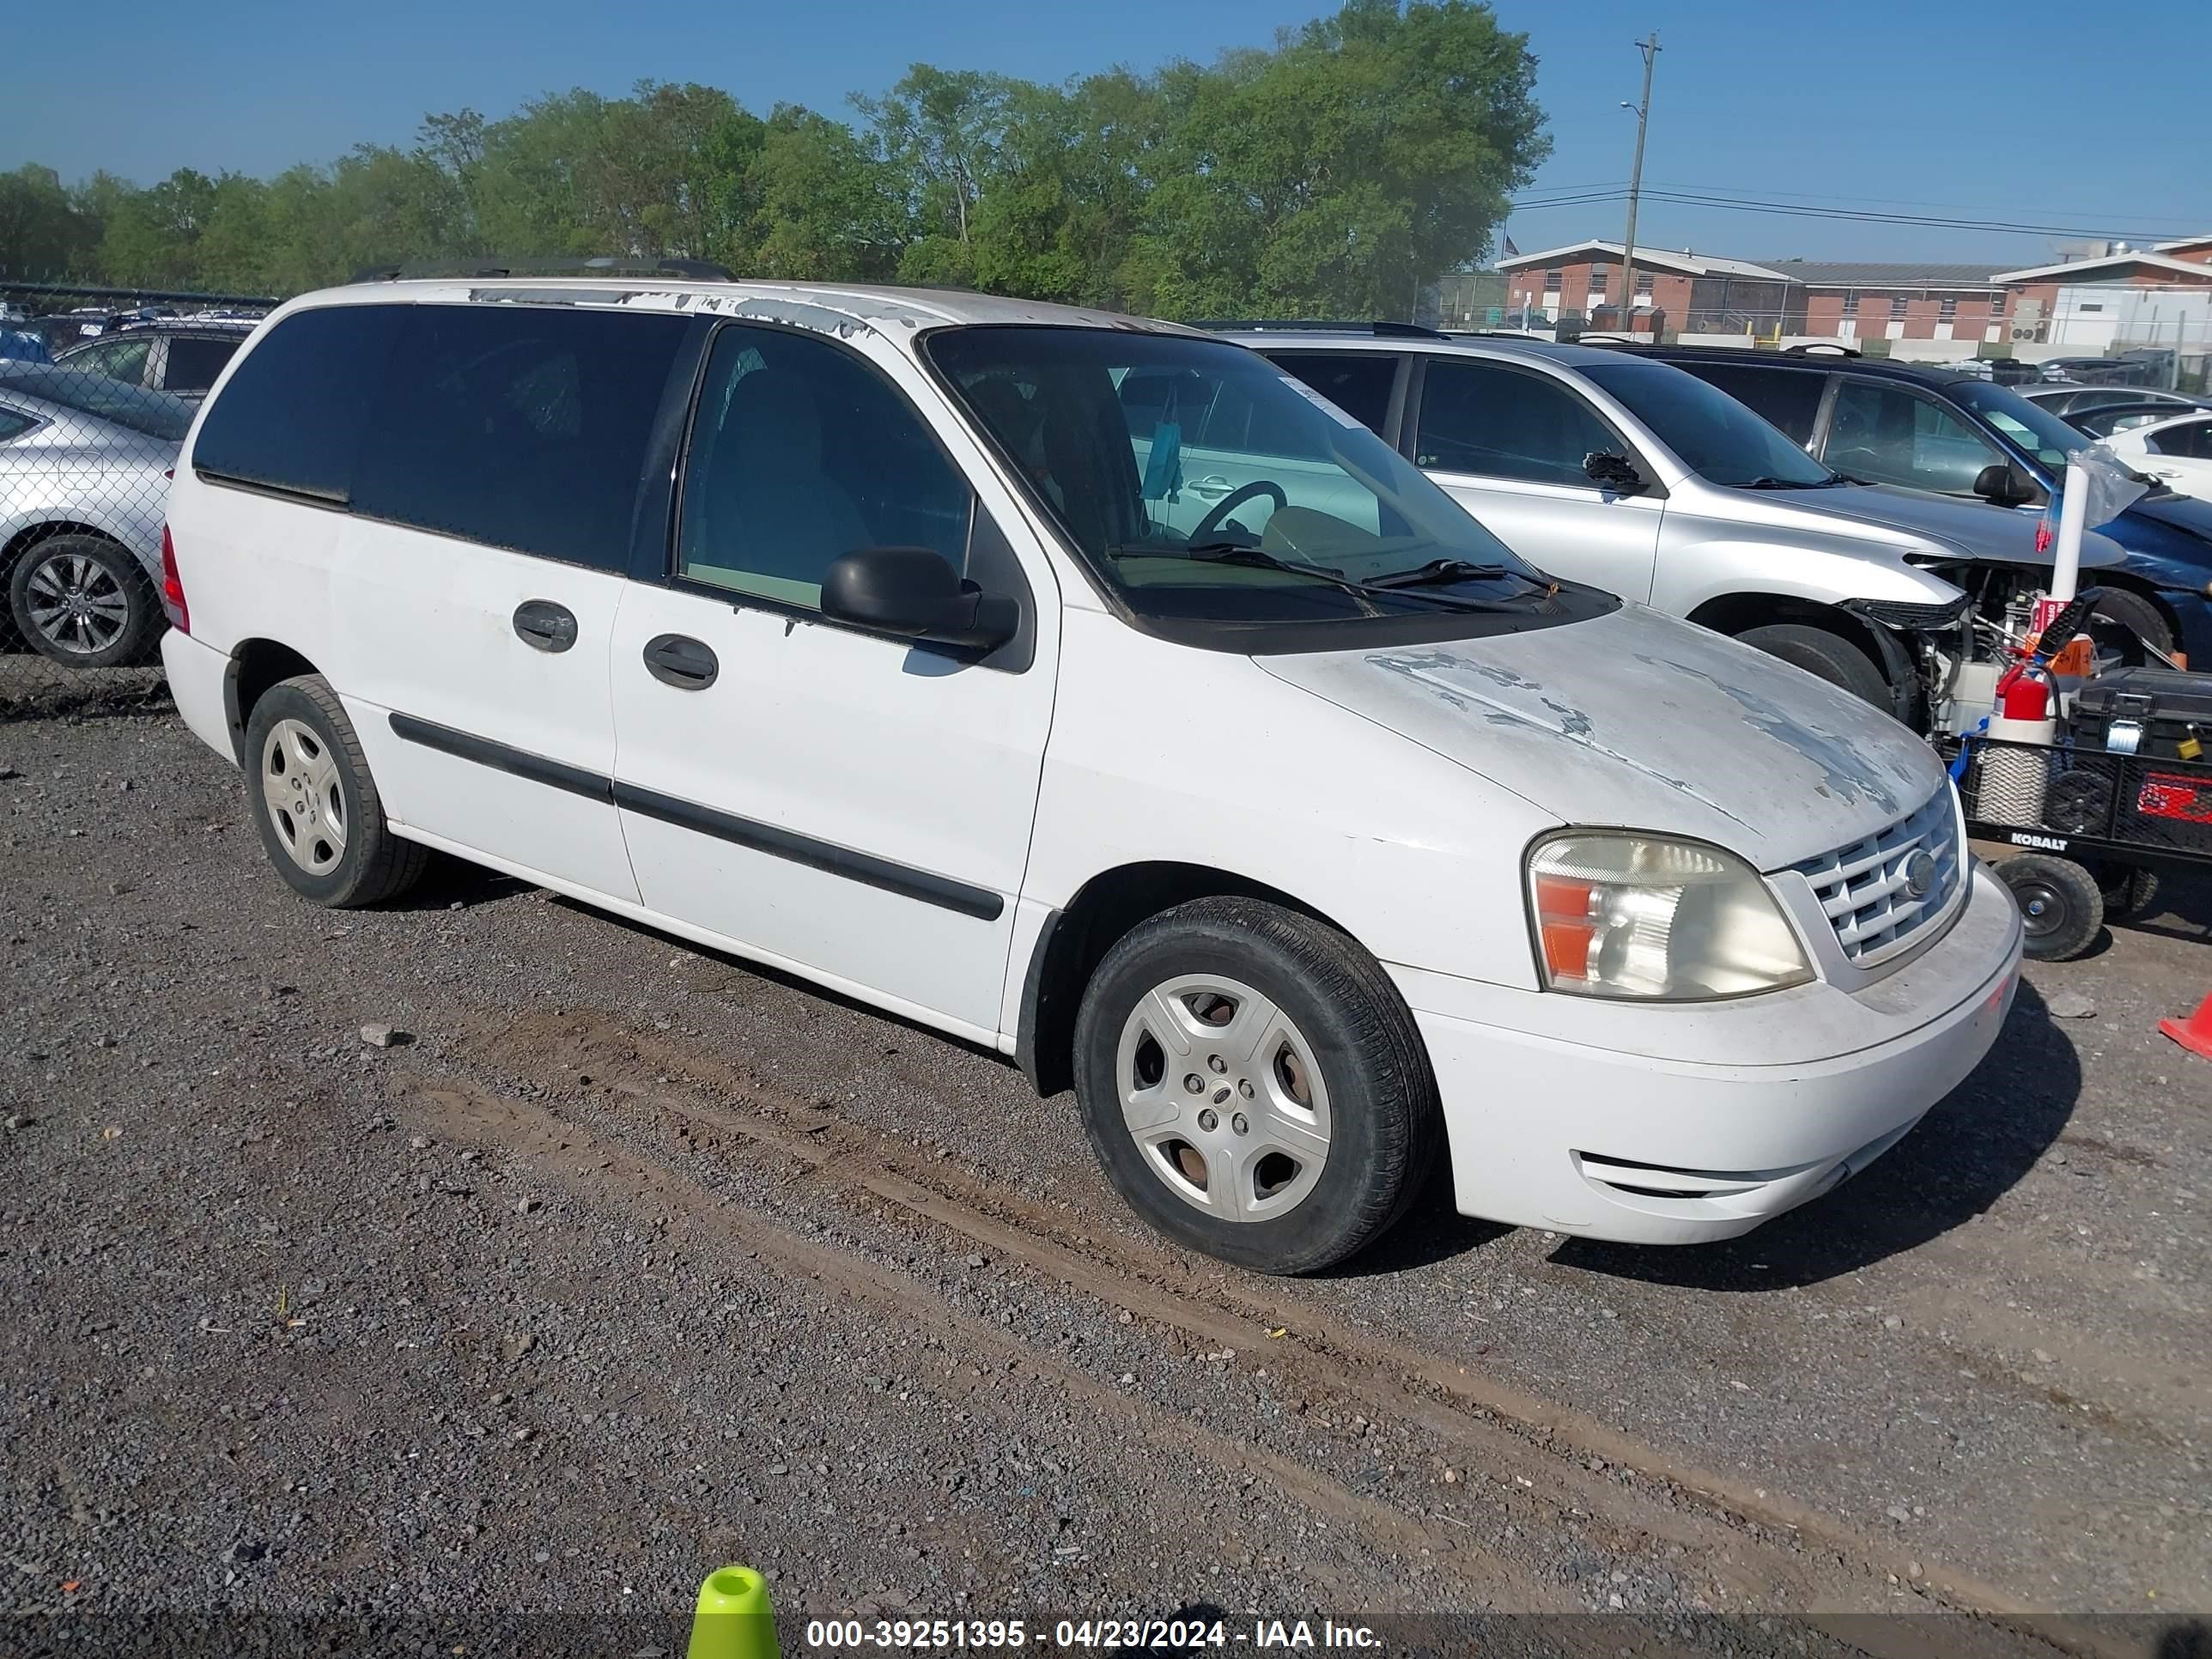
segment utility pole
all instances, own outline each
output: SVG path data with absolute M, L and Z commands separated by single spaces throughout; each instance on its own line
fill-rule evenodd
M 1644 64 L 1641 100 L 1633 106 L 1624 102 L 1621 107 L 1632 109 L 1638 118 L 1637 135 L 1627 204 L 1626 224 L 1624 242 L 1623 281 L 1620 304 L 1625 330 L 1632 336 L 1634 331 L 1634 264 L 1640 185 L 1655 62 L 1660 46 L 1656 28 L 1646 40 L 1636 42 Z

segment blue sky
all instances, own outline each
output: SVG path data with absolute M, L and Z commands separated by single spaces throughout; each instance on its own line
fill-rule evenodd
M 1529 195 L 1626 184 L 1640 63 L 1632 41 L 1655 27 L 1662 38 L 1645 172 L 1646 187 L 1730 194 L 1814 207 L 2001 219 L 2160 239 L 2212 229 L 2212 179 L 2199 69 L 2212 59 L 2212 6 L 2203 0 L 2140 0 L 2120 15 L 2051 0 L 1860 0 L 1849 9 L 1797 9 L 1765 0 L 1497 0 L 1504 25 L 1530 33 L 1556 149 Z M 1270 41 L 1276 28 L 1315 15 L 1319 0 L 1131 0 L 1097 9 L 1021 0 L 805 0 L 801 3 L 621 8 L 574 0 L 383 0 L 371 7 L 109 0 L 92 20 L 65 7 L 33 6 L 7 30 L 15 70 L 0 114 L 0 169 L 40 160 L 74 181 L 102 167 L 145 182 L 179 165 L 269 173 L 298 160 L 327 161 L 359 141 L 408 143 L 423 112 L 471 106 L 495 117 L 538 93 L 579 85 L 617 94 L 641 77 L 717 83 L 757 110 L 786 100 L 843 114 L 848 92 L 881 90 L 915 59 L 1053 80 L 1120 62 L 1140 67 Z M 1648 199 L 1638 240 L 1748 258 L 1911 258 L 2033 264 L 2049 253 L 2051 237 L 1771 216 Z M 1507 230 L 1523 252 L 1622 229 L 1621 204 L 1518 210 Z

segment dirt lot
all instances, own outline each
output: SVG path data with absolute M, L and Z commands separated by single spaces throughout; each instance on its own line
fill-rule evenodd
M 1679 1623 L 1707 1611 L 2176 1613 L 2212 1609 L 2212 1232 L 2201 1218 L 2212 1144 L 2212 1070 L 2154 1031 L 2212 988 L 2212 890 L 2198 886 L 2086 962 L 2033 970 L 1998 1052 L 1911 1137 L 1854 1184 L 1735 1244 L 1672 1252 L 1602 1246 L 1457 1218 L 1439 1194 L 1378 1255 L 1310 1283 L 1249 1279 L 1160 1244 L 1105 1189 L 1066 1097 L 1038 1103 L 1000 1060 L 483 873 L 448 866 L 404 909 L 341 915 L 303 907 L 263 861 L 235 776 L 165 717 L 0 725 L 0 1366 L 7 1486 L 0 1608 L 18 1621 L 55 1610 L 452 1618 L 483 1607 L 670 1621 L 711 1565 L 741 1559 L 770 1572 L 790 1649 L 809 1615 L 1050 1619 L 1165 1612 L 1194 1599 L 1275 1615 L 1632 1611 Z

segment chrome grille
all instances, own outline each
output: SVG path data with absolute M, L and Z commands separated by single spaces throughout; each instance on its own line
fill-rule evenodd
M 1945 914 L 1960 887 L 1962 852 L 1951 789 L 1946 786 L 1914 813 L 1873 836 L 1794 866 L 1808 878 L 1847 958 L 1869 966 L 1903 947 L 1918 930 Z M 1916 854 L 1924 850 L 1935 860 L 1935 874 L 1925 892 L 1916 899 L 1908 893 L 1908 869 Z

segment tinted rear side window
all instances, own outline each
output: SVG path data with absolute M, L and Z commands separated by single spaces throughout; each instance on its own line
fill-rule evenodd
M 577 308 L 430 305 L 412 307 L 369 421 L 350 497 L 356 513 L 433 532 L 611 570 L 627 568 L 631 520 L 653 420 L 688 325 L 683 317 Z
M 1376 353 L 1360 353 L 1331 356 L 1304 354 L 1287 355 L 1277 360 L 1279 366 L 1318 392 L 1378 434 L 1385 430 L 1399 361 L 1395 356 Z
M 1802 445 L 1810 442 L 1827 376 L 1818 372 L 1701 362 L 1685 362 L 1679 365 L 1743 404 Z
M 410 307 L 349 305 L 299 312 L 278 323 L 255 347 L 208 411 L 193 446 L 192 465 L 203 476 L 272 488 L 342 503 L 347 501 L 362 433 L 394 341 Z
M 234 338 L 198 337 L 173 337 L 170 341 L 163 388 L 173 392 L 205 392 L 243 341 L 243 335 Z

